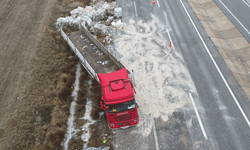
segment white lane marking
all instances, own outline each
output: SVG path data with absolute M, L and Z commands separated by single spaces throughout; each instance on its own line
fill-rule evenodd
M 135 0 L 134 2 L 134 6 L 136 17 L 136 22 L 137 20 L 136 25 L 137 31 L 139 31 L 139 28 L 137 24 L 138 24 L 138 16 L 136 6 Z
M 174 50 L 174 45 L 172 40 L 168 29 L 167 30 L 167 31 L 171 44 Z
M 179 1 L 181 2 L 183 7 L 187 14 L 192 24 L 196 31 L 204 46 L 206 50 L 214 64 L 216 68 L 224 82 L 230 93 L 238 107 L 247 123 L 250 128 L 250 123 L 247 117 L 239 103 L 231 89 L 224 77 L 217 64 L 211 54 L 208 48 L 200 34 L 198 30 L 190 16 L 182 1 L 182 0 Z
M 250 33 L 245 27 L 234 15 L 224 4 L 221 0 L 219 0 L 220 2 L 227 10 L 235 19 L 246 31 L 249 35 Z
M 250 6 L 245 0 L 242 0 L 249 8 Z
M 160 5 L 158 1 L 159 0 L 156 0 L 156 1 L 158 5 L 159 8 L 160 6 Z
M 190 98 L 191 98 L 192 102 L 196 115 L 198 119 L 198 121 L 200 125 L 203 135 L 206 140 L 208 139 L 203 125 L 198 112 L 195 104 L 192 96 L 190 92 L 189 94 Z
M 136 20 L 138 18 L 137 9 L 136 8 L 136 4 L 134 0 L 134 7 L 136 16 Z
M 157 137 L 155 125 L 154 119 L 151 113 L 151 117 L 153 122 L 153 128 L 154 136 L 155 140 L 156 150 L 159 150 L 158 138 Z

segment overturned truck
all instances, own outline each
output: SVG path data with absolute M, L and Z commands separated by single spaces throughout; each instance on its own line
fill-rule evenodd
M 75 56 L 78 57 L 80 62 L 90 75 L 91 77 L 96 79 L 100 84 L 102 89 L 103 95 L 100 101 L 101 108 L 104 110 L 107 117 L 108 124 L 111 129 L 126 128 L 138 124 L 139 120 L 138 109 L 137 111 L 138 106 L 135 100 L 135 91 L 134 86 L 132 81 L 129 77 L 128 71 L 103 45 L 84 27 L 80 24 L 80 31 L 65 34 L 61 28 L 60 31 L 61 35 L 66 42 L 67 42 Z

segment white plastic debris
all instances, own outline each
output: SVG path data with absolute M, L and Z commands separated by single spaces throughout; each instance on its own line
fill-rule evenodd
M 121 29 L 123 28 L 123 22 L 122 24 L 121 20 L 116 21 L 118 22 L 113 21 L 111 24 L 112 26 L 116 28 Z
M 70 56 L 67 58 L 72 59 L 74 58 L 74 56 Z
M 113 20 L 115 18 L 113 16 L 109 16 L 107 20 L 105 21 L 108 22 L 109 22 Z
M 114 15 L 114 9 L 117 7 L 116 2 L 113 2 L 109 4 L 106 9 L 107 9 L 107 13 L 110 15 Z
M 110 31 L 110 27 L 103 24 L 98 23 L 94 25 L 93 29 L 96 34 L 108 35 Z
M 107 17 L 108 14 L 112 14 L 113 11 L 116 6 L 116 4 L 115 2 L 109 3 L 103 1 L 99 1 L 93 6 L 86 6 L 85 8 L 79 7 L 75 9 L 70 12 L 71 16 L 63 17 L 57 19 L 56 26 L 57 29 L 69 26 L 74 27 L 78 27 L 80 23 L 85 27 L 92 27 L 92 21 L 98 21 L 102 20 Z
M 89 46 L 86 45 L 84 46 L 83 46 L 82 50 L 83 50 Z
M 118 8 L 114 8 L 114 16 L 118 18 L 122 17 L 122 8 L 120 7 L 116 7 Z
M 104 54 L 99 50 L 96 51 L 96 53 L 100 56 Z

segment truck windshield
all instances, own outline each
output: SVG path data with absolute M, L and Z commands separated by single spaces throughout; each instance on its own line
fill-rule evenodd
M 132 100 L 128 102 L 111 105 L 108 105 L 109 107 L 107 110 L 108 113 L 114 113 L 121 112 L 133 109 L 137 106 L 136 105 L 134 98 L 133 100 Z

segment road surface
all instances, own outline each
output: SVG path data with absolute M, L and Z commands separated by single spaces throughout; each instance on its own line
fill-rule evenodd
M 241 33 L 246 39 L 249 43 L 250 41 L 250 20 L 250 1 L 248 0 L 215 0 L 216 3 L 224 13 L 232 22 Z
M 118 5 L 123 7 L 123 22 L 128 24 L 134 19 L 137 33 L 144 29 L 142 25 L 138 24 L 142 21 L 149 24 L 153 20 L 160 33 L 155 33 L 155 39 L 161 34 L 172 42 L 174 46 L 173 54 L 181 53 L 183 58 L 177 58 L 178 62 L 182 62 L 186 66 L 194 84 L 195 90 L 181 86 L 182 90 L 189 96 L 185 100 L 189 103 L 168 114 L 168 121 L 163 121 L 160 116 L 150 121 L 150 115 L 142 114 L 142 120 L 152 124 L 152 131 L 144 140 L 140 139 L 130 139 L 133 143 L 118 141 L 118 149 L 126 148 L 129 144 L 129 149 L 135 149 L 142 148 L 141 143 L 143 143 L 145 149 L 149 149 L 155 146 L 155 149 L 248 149 L 250 145 L 249 141 L 250 129 L 248 122 L 250 117 L 250 104 L 223 59 L 194 14 L 186 0 L 170 0 L 166 1 L 156 0 L 154 7 L 150 0 L 144 1 L 117 1 Z M 135 132 L 117 131 L 118 138 L 127 133 L 126 137 L 136 137 Z M 155 42 L 167 50 L 165 46 Z M 153 138 L 157 141 L 149 143 Z M 195 113 L 194 104 L 197 108 Z M 163 51 L 161 55 L 166 55 Z M 208 52 L 211 52 L 211 58 Z M 154 125 L 157 130 L 154 131 Z M 169 63 L 167 59 L 165 63 Z M 172 39 L 169 38 L 169 33 Z M 166 102 L 162 101 L 163 105 Z M 168 97 L 166 100 L 172 98 Z

